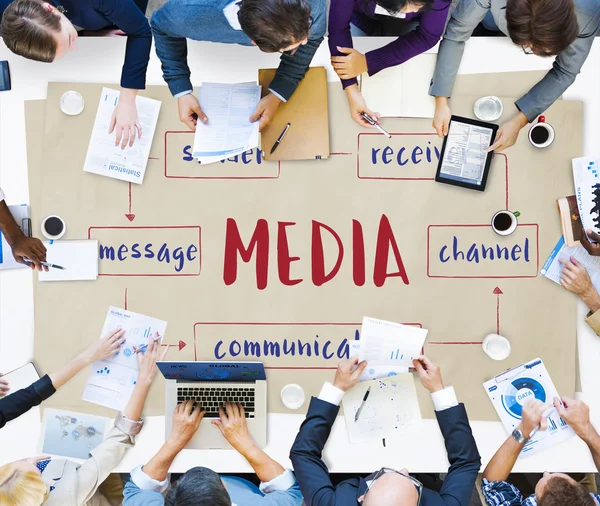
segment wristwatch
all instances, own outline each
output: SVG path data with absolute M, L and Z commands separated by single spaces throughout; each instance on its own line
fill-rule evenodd
M 528 440 L 524 435 L 520 429 L 514 429 L 512 433 L 512 437 L 520 444 L 525 444 Z

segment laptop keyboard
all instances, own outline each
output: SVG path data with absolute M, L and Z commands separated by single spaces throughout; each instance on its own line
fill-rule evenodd
M 241 404 L 244 408 L 246 418 L 254 418 L 255 414 L 255 392 L 254 388 L 244 388 L 240 387 L 226 388 L 194 387 L 178 387 L 177 392 L 177 404 L 190 400 L 195 401 L 198 405 L 206 410 L 205 418 L 219 418 L 218 407 L 224 407 L 226 402 Z

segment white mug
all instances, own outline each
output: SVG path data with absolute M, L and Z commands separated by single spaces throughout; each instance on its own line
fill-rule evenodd
M 509 340 L 498 334 L 489 334 L 484 339 L 482 343 L 483 350 L 488 356 L 494 360 L 504 360 L 511 354 L 511 346 Z
M 499 235 L 503 236 L 507 236 L 513 233 L 516 229 L 518 225 L 518 221 L 517 219 L 520 214 L 519 212 L 512 212 L 508 210 L 502 210 L 495 213 L 492 218 L 491 222 L 492 230 Z M 500 227 L 500 221 L 506 215 L 506 219 L 502 221 L 505 221 L 510 220 L 510 225 L 507 227 Z
M 537 148 L 544 148 L 549 146 L 553 143 L 555 136 L 555 132 L 553 127 L 549 124 L 545 122 L 545 116 L 540 116 L 537 123 L 534 124 L 529 130 L 528 137 L 532 145 Z M 548 134 L 548 138 L 543 143 L 537 143 L 533 140 L 532 135 L 535 129 L 542 129 L 542 128 L 546 130 Z
M 280 394 L 283 404 L 289 409 L 294 410 L 298 409 L 302 407 L 305 401 L 305 394 L 304 390 L 300 385 L 296 384 L 288 384 L 283 387 Z

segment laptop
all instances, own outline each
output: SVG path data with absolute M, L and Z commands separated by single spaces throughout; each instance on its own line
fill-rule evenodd
M 255 442 L 261 447 L 265 447 L 267 443 L 267 389 L 264 365 L 259 362 L 157 362 L 158 368 L 166 379 L 165 418 L 165 433 L 166 439 L 171 434 L 174 411 L 177 405 L 187 400 L 194 400 L 200 406 L 207 410 L 199 428 L 186 447 L 188 449 L 228 449 L 232 448 L 215 425 L 210 422 L 219 417 L 218 408 L 223 407 L 225 402 L 239 403 L 244 406 L 248 429 Z

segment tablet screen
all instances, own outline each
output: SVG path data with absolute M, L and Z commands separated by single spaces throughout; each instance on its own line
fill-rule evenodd
M 485 151 L 490 145 L 494 130 L 484 126 L 463 123 L 453 119 L 449 126 L 449 132 L 446 141 L 444 155 L 440 165 L 439 173 L 443 178 L 473 185 L 481 185 L 485 173 L 486 159 L 488 155 Z

